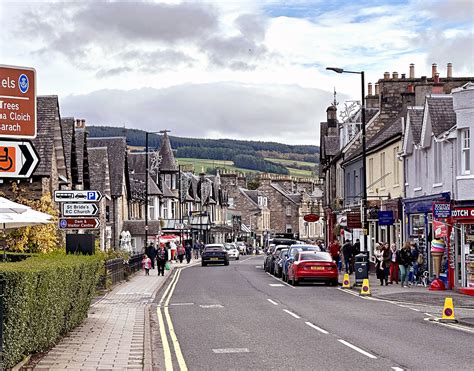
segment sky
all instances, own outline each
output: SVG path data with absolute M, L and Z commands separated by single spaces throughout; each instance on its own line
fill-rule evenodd
M 0 64 L 36 68 L 38 95 L 59 95 L 61 117 L 85 118 L 88 125 L 110 125 L 154 131 L 169 129 L 174 136 L 259 140 L 295 144 L 319 145 L 319 122 L 325 121 L 327 107 L 333 100 L 334 89 L 341 109 L 346 100 L 360 100 L 360 76 L 326 71 L 325 66 L 335 66 L 348 70 L 365 71 L 367 82 L 375 83 L 386 72 L 408 73 L 409 63 L 415 63 L 415 76 L 431 75 L 431 63 L 437 63 L 441 77 L 446 76 L 446 63 L 453 63 L 453 76 L 474 76 L 474 0 L 389 0 L 385 1 L 303 0 L 139 1 L 118 2 L 92 1 L 33 2 L 0 0 Z

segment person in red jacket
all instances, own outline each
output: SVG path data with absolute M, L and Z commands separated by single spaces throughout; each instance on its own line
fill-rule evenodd
M 338 267 L 339 270 L 340 268 L 340 255 L 341 247 L 338 241 L 336 239 L 330 244 L 329 251 L 329 252 L 334 261 L 337 263 Z

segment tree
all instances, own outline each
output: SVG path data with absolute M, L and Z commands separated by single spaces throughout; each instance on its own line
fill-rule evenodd
M 46 213 L 52 216 L 52 220 L 50 224 L 36 226 L 19 228 L 5 235 L 5 240 L 9 251 L 21 252 L 44 253 L 59 249 L 59 237 L 57 224 L 58 220 L 58 211 L 55 206 L 51 196 L 49 193 L 42 195 L 39 200 L 34 200 L 28 199 L 25 190 L 19 188 L 16 183 L 12 183 L 12 191 L 14 195 L 14 201 L 30 207 L 38 211 Z

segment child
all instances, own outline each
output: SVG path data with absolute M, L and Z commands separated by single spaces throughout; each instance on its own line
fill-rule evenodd
M 145 275 L 149 275 L 149 271 L 151 267 L 151 259 L 145 254 L 142 261 L 142 264 L 145 271 Z

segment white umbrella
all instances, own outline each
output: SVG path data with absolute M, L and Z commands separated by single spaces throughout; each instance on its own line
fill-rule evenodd
M 3 197 L 0 197 L 0 213 L 15 213 L 19 214 L 23 213 L 29 209 L 29 207 L 9 200 Z
M 51 222 L 51 215 L 37 211 L 27 206 L 16 203 L 2 197 L 0 197 L 0 229 L 14 229 L 27 226 L 46 224 Z

